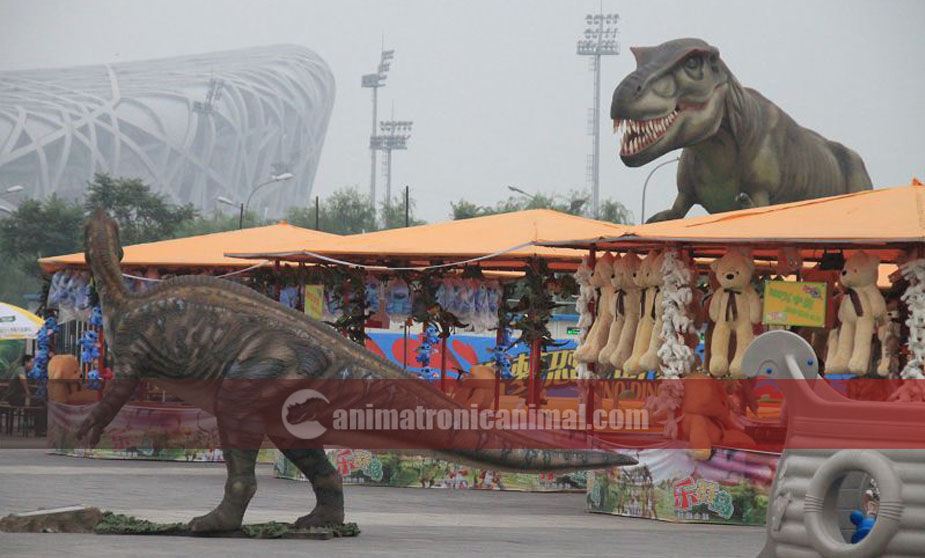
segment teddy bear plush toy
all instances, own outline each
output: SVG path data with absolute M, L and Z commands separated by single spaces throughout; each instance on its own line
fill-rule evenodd
M 704 374 L 693 374 L 684 379 L 684 391 L 681 402 L 680 438 L 690 441 L 692 456 L 701 461 L 709 459 L 714 446 L 720 444 L 740 449 L 755 446 L 754 440 L 741 430 L 733 419 L 730 407 L 729 397 L 724 386 L 725 381 L 718 381 Z
M 663 342 L 662 334 L 663 316 L 663 295 L 664 275 L 663 271 L 664 253 L 659 253 L 658 258 L 651 264 L 649 280 L 652 306 L 649 314 L 652 320 L 652 332 L 649 337 L 649 344 L 639 361 L 639 367 L 644 371 L 657 370 L 660 364 L 658 354 L 659 349 Z
M 579 362 L 592 363 L 597 362 L 600 351 L 606 345 L 612 319 L 612 314 L 609 309 L 609 305 L 613 303 L 614 291 L 611 281 L 613 270 L 614 258 L 610 253 L 605 253 L 596 261 L 590 285 L 600 291 L 596 312 L 596 318 L 584 342 L 575 352 L 575 357 Z
M 637 374 L 649 370 L 640 364 L 643 357 L 649 349 L 651 338 L 659 334 L 654 332 L 656 316 L 659 314 L 656 300 L 658 296 L 659 286 L 661 280 L 661 254 L 657 251 L 650 251 L 640 265 L 634 281 L 639 290 L 639 320 L 634 338 L 632 353 L 623 365 L 623 371 L 632 374 Z
M 846 259 L 839 281 L 845 291 L 837 314 L 839 323 L 834 353 L 829 355 L 825 370 L 829 373 L 842 373 L 849 372 L 859 376 L 867 374 L 869 368 L 872 346 L 872 340 L 878 326 L 885 321 L 887 314 L 886 302 L 877 286 L 879 260 L 877 256 L 863 252 L 857 252 Z
M 632 313 L 632 305 L 634 301 L 638 305 L 638 295 L 633 302 L 629 289 L 630 284 L 635 289 L 632 277 L 632 272 L 638 269 L 638 257 L 634 260 L 629 254 L 622 257 L 616 256 L 614 262 L 611 283 L 613 290 L 613 300 L 608 309 L 612 317 L 611 325 L 606 345 L 602 349 L 598 357 L 598 362 L 611 367 L 613 354 L 618 350 L 622 332 L 627 323 L 627 318 L 631 313 L 638 322 L 638 308 Z M 633 271 L 627 268 L 633 264 L 637 264 Z M 635 322 L 629 326 L 635 327 Z
M 639 271 L 641 260 L 635 253 L 627 253 L 620 259 L 619 274 L 615 281 L 615 296 L 613 305 L 614 317 L 607 348 L 611 349 L 609 354 L 602 355 L 601 360 L 605 360 L 616 369 L 621 369 L 631 354 L 640 316 L 640 294 L 641 290 L 635 281 Z
M 709 306 L 709 318 L 714 324 L 710 348 L 709 373 L 718 377 L 728 375 L 739 378 L 743 378 L 742 361 L 746 349 L 753 338 L 753 326 L 759 322 L 761 317 L 761 302 L 758 294 L 750 284 L 755 270 L 750 251 L 743 249 L 730 249 L 722 258 L 710 264 L 719 287 L 712 295 Z M 730 342 L 735 334 L 735 351 L 730 362 L 729 355 Z

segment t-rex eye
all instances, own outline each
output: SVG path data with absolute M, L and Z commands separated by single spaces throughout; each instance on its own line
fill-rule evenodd
M 695 70 L 700 68 L 702 64 L 702 57 L 699 55 L 694 55 L 689 57 L 685 60 L 684 64 L 686 68 L 691 70 Z

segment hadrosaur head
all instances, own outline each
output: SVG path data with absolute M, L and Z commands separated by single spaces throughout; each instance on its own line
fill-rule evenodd
M 622 80 L 613 93 L 611 111 L 615 133 L 625 124 L 625 132 L 621 140 L 620 158 L 628 166 L 635 167 L 643 165 L 670 151 L 697 143 L 715 134 L 723 119 L 725 94 L 731 76 L 720 58 L 718 49 L 699 39 L 686 38 L 669 41 L 654 47 L 631 47 L 637 63 L 637 69 Z

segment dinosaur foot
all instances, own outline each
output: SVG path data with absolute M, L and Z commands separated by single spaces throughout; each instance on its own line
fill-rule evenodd
M 188 523 L 188 528 L 191 533 L 201 533 L 231 531 L 238 529 L 242 524 L 244 514 L 243 510 L 235 510 L 230 506 L 222 504 L 212 511 L 205 515 L 194 518 Z
M 297 519 L 294 526 L 299 529 L 308 529 L 314 527 L 330 527 L 343 525 L 344 521 L 344 512 L 342 508 L 328 507 L 324 507 L 318 506 L 310 513 Z

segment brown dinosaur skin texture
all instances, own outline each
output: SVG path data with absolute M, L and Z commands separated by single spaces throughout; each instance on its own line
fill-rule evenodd
M 799 125 L 782 110 L 755 90 L 742 87 L 720 58 L 718 49 L 699 39 L 677 39 L 652 47 L 633 47 L 638 68 L 621 81 L 613 93 L 611 112 L 615 131 L 625 125 L 627 130 L 621 141 L 620 157 L 627 166 L 641 166 L 673 150 L 682 149 L 677 176 L 678 194 L 671 208 L 652 215 L 648 222 L 683 218 L 694 204 L 699 204 L 711 213 L 838 195 L 870 189 L 871 181 L 861 158 L 852 150 Z
M 240 526 L 246 507 L 256 490 L 255 465 L 258 451 L 266 434 L 305 475 L 313 486 L 317 505 L 311 513 L 296 520 L 297 528 L 343 523 L 344 507 L 341 479 L 321 449 L 291 449 L 292 441 L 267 432 L 263 423 L 268 399 L 276 401 L 247 380 L 314 378 L 351 378 L 408 379 L 406 391 L 428 408 L 451 408 L 460 406 L 423 382 L 411 379 L 402 369 L 348 341 L 324 324 L 277 303 L 241 285 L 216 278 L 188 276 L 167 280 L 142 294 L 129 293 L 123 284 L 119 264 L 121 256 L 117 224 L 102 211 L 98 211 L 87 225 L 85 249 L 103 309 L 105 339 L 117 381 L 79 427 L 77 436 L 95 446 L 106 426 L 130 398 L 141 378 L 168 388 L 183 385 L 173 393 L 216 415 L 228 473 L 223 500 L 214 511 L 190 521 L 190 529 L 195 532 L 230 531 Z M 498 433 L 505 442 L 504 449 L 460 449 L 432 452 L 452 459 L 496 469 L 522 471 L 571 471 L 634 464 L 635 460 L 620 454 L 590 451 L 528 449 L 530 439 L 511 432 Z M 282 382 L 262 382 L 259 387 L 268 391 Z

